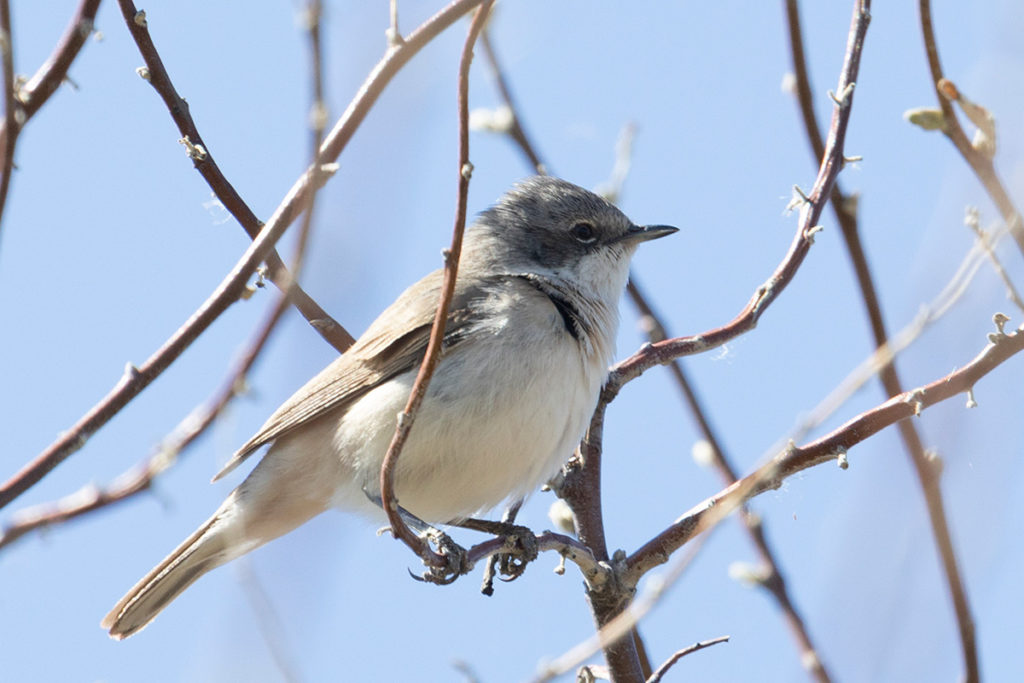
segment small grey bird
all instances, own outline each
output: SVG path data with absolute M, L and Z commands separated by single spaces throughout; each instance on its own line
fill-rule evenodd
M 589 191 L 553 177 L 535 176 L 517 184 L 467 230 L 441 358 L 395 472 L 396 498 L 405 510 L 427 522 L 447 524 L 490 509 L 504 500 L 525 497 L 550 478 L 569 457 L 585 431 L 612 360 L 618 321 L 618 302 L 627 279 L 630 259 L 639 243 L 677 232 L 672 226 L 637 226 L 613 205 Z M 379 514 L 379 480 L 382 461 L 424 355 L 442 284 L 440 269 L 410 287 L 380 315 L 355 344 L 287 400 L 214 478 L 219 479 L 264 445 L 270 446 L 263 458 L 218 510 L 116 604 L 101 625 L 120 640 L 140 630 L 201 575 L 291 530 L 331 507 Z

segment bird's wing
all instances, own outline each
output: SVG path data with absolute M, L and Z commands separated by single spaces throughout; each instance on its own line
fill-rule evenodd
M 277 409 L 255 435 L 235 453 L 225 466 L 214 476 L 213 482 L 223 477 L 259 448 L 333 411 L 341 411 L 372 389 L 397 376 L 418 367 L 426 350 L 442 283 L 442 272 L 438 269 L 402 293 L 396 301 L 383 312 L 350 349 L 330 364 Z M 459 286 L 458 282 L 447 322 L 442 354 L 461 341 L 477 321 L 471 310 L 471 301 L 487 296 L 483 286 Z

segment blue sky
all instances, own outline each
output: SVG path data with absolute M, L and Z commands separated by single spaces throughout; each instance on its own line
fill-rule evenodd
M 254 579 L 277 614 L 280 643 L 301 680 L 463 680 L 451 662 L 462 659 L 487 683 L 522 680 L 594 630 L 575 568 L 555 576 L 556 557 L 541 557 L 520 580 L 482 598 L 475 575 L 441 589 L 407 579 L 415 558 L 364 521 L 333 512 L 198 582 L 141 634 L 118 644 L 97 625 L 117 598 L 207 516 L 243 475 L 210 486 L 209 478 L 275 407 L 334 355 L 297 314 L 289 313 L 250 379 L 251 390 L 143 497 L 18 543 L 0 554 L 0 660 L 10 681 L 281 681 L 253 608 Z M 539 151 L 559 175 L 590 188 L 608 178 L 620 127 L 633 121 L 639 127 L 622 207 L 636 222 L 678 224 L 681 233 L 643 248 L 635 260 L 637 277 L 675 334 L 697 333 L 730 320 L 783 256 L 797 224 L 784 210 L 793 184 L 809 187 L 815 174 L 792 97 L 779 86 L 790 67 L 782 3 L 588 3 L 504 2 L 492 23 L 493 39 Z M 191 167 L 160 99 L 134 72 L 142 62 L 113 2 L 105 2 L 96 21 L 103 40 L 89 42 L 70 74 L 77 87 L 63 87 L 23 131 L 0 243 L 0 463 L 8 476 L 66 429 L 116 382 L 126 362 L 140 363 L 186 320 L 235 262 L 249 241 Z M 954 621 L 909 463 L 891 429 L 850 452 L 849 471 L 826 464 L 755 500 L 797 602 L 829 668 L 847 681 L 951 680 L 961 673 Z M 467 23 L 463 20 L 430 45 L 395 79 L 356 135 L 323 193 L 303 283 L 326 309 L 357 334 L 406 286 L 437 266 L 451 231 L 456 173 L 455 74 Z M 890 329 L 906 325 L 949 279 L 974 240 L 962 221 L 966 205 L 979 206 L 985 227 L 997 221 L 995 210 L 947 141 L 903 122 L 905 109 L 934 105 L 913 3 L 877 3 L 867 40 L 846 150 L 865 158 L 840 176 L 845 188 L 861 192 L 861 226 Z M 258 215 L 268 217 L 307 162 L 307 52 L 294 1 L 240 14 L 237 5 L 184 2 L 145 5 L 154 40 L 221 168 Z M 685 362 L 732 458 L 746 472 L 869 353 L 870 337 L 837 226 L 826 212 L 824 229 L 793 284 L 747 337 Z M 1012 504 L 1024 492 L 1019 411 L 1024 360 L 1016 357 L 976 387 L 977 410 L 955 398 L 918 419 L 926 444 L 942 455 L 947 508 L 977 622 L 983 673 L 1003 681 L 1019 669 L 1021 522 Z M 729 564 L 754 557 L 737 523 L 729 521 L 708 541 L 699 558 L 642 627 L 654 661 L 697 640 L 728 634 L 732 641 L 685 659 L 674 676 L 713 681 L 801 679 L 797 654 L 771 599 L 728 578 Z M 605 447 L 605 508 L 610 545 L 631 550 L 721 485 L 689 457 L 697 433 L 666 373 L 655 368 L 625 390 L 609 410 Z M 212 390 L 273 297 L 266 290 L 230 309 L 176 364 L 75 455 L 6 511 L 60 497 L 91 481 L 105 483 L 140 459 Z M 1006 0 L 963 5 L 943 0 L 933 8 L 945 69 L 966 94 L 993 110 L 999 125 L 998 167 L 1014 199 L 1024 201 L 1024 57 L 1019 38 L 1024 8 Z M 1020 320 L 991 269 L 983 268 L 959 304 L 899 359 L 906 386 L 928 383 L 968 361 L 983 347 L 995 310 Z M 385 49 L 386 3 L 332 3 L 325 22 L 327 88 L 333 121 Z M 850 3 L 804 3 L 803 16 L 819 115 L 826 122 L 849 27 Z M 51 51 L 76 3 L 54 0 L 13 6 L 17 71 L 32 73 Z M 528 170 L 508 140 L 475 132 L 469 210 L 481 211 Z M 481 57 L 471 73 L 470 107 L 495 106 L 498 96 Z M 832 428 L 883 399 L 872 382 L 825 425 Z M 400 2 L 400 28 L 407 32 L 436 10 L 439 2 Z M 643 343 L 632 308 L 624 301 L 619 357 Z M 550 494 L 537 494 L 523 511 L 526 524 L 546 529 Z M 1020 282 L 1022 257 L 1006 244 L 999 250 Z

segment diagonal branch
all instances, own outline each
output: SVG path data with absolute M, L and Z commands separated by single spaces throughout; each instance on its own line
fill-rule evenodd
M 209 146 L 202 137 L 190 113 L 188 103 L 176 91 L 149 33 L 145 12 L 137 10 L 132 0 L 118 0 L 127 26 L 146 64 L 146 70 L 141 74 L 154 88 L 164 102 L 181 135 L 194 165 L 223 206 L 232 214 L 250 237 L 255 239 L 263 225 L 224 175 L 214 159 Z M 355 341 L 351 335 L 316 303 L 295 281 L 294 277 L 287 269 L 276 250 L 272 250 L 267 256 L 268 278 L 290 297 L 296 307 L 322 337 L 341 353 Z
M 931 14 L 931 0 L 919 0 L 919 6 L 922 34 L 933 85 L 943 114 L 943 122 L 942 131 L 960 153 L 978 178 L 1008 226 L 1020 250 L 1024 253 L 1024 225 L 1019 212 L 1014 205 L 995 169 L 992 158 L 974 147 L 961 126 L 951 101 L 939 86 L 945 79 L 942 69 Z
M 797 232 L 785 257 L 772 275 L 757 291 L 740 314 L 727 325 L 700 335 L 673 339 L 646 345 L 633 355 L 612 368 L 581 448 L 586 467 L 574 467 L 566 474 L 565 484 L 569 489 L 594 490 L 600 475 L 600 444 L 606 408 L 625 384 L 655 365 L 667 363 L 683 355 L 710 350 L 754 328 L 759 318 L 792 280 L 811 247 L 826 200 L 844 163 L 843 148 L 853 101 L 853 95 L 865 36 L 870 19 L 870 0 L 856 0 L 843 65 L 840 75 L 828 140 L 813 189 L 807 196 L 797 190 L 802 198 Z M 617 581 L 604 591 L 589 591 L 588 596 L 598 624 L 604 626 L 629 606 L 631 580 Z M 576 514 L 580 539 L 592 534 L 604 547 L 600 508 L 594 503 L 585 515 Z M 614 658 L 605 650 L 615 678 L 623 680 L 638 680 L 638 674 L 626 655 Z M 661 562 L 669 558 L 666 554 L 659 556 Z M 597 555 L 599 548 L 591 545 Z
M 779 605 L 798 645 L 802 662 L 814 678 L 823 683 L 831 680 L 820 656 L 811 639 L 810 634 L 789 593 L 786 581 L 765 534 L 761 519 L 750 511 L 746 505 L 742 505 L 740 518 L 746 531 L 758 553 L 766 572 L 758 584 L 770 593 Z M 716 433 L 710 424 L 705 411 L 688 378 L 680 361 L 676 359 L 668 365 L 672 375 L 695 419 L 702 437 L 710 447 L 711 463 L 725 482 L 730 485 L 739 479 L 736 469 L 727 456 Z M 648 337 L 652 343 L 668 338 L 667 331 L 632 278 L 627 287 L 627 292 L 641 313 L 642 326 L 648 330 Z
M 679 650 L 671 656 L 647 679 L 646 683 L 660 683 L 665 675 L 681 658 L 700 650 L 729 640 L 729 636 L 721 636 L 711 639 L 697 642 L 685 648 Z
M 151 489 L 157 476 L 176 463 L 181 454 L 207 430 L 227 407 L 244 389 L 246 377 L 260 355 L 290 304 L 286 295 L 281 293 L 242 354 L 234 364 L 220 388 L 203 404 L 197 407 L 164 438 L 149 457 L 114 479 L 110 485 L 102 488 L 90 485 L 58 500 L 21 510 L 12 515 L 12 522 L 0 530 L 0 550 L 28 533 L 68 522 L 93 512 L 127 500 Z M 325 118 L 314 113 L 324 111 L 322 65 L 319 26 L 319 2 L 314 2 L 308 10 L 318 15 L 308 28 L 311 57 L 310 69 L 312 76 L 311 156 L 315 159 L 324 134 Z M 315 194 L 308 209 L 304 214 L 291 264 L 291 271 L 297 275 L 301 271 L 312 226 L 315 204 Z
M 400 454 L 410 432 L 434 371 L 439 361 L 446 321 L 453 297 L 466 221 L 468 192 L 472 169 L 469 159 L 468 102 L 468 74 L 473 55 L 473 48 L 493 5 L 493 0 L 485 0 L 475 12 L 460 58 L 458 77 L 458 128 L 459 132 L 457 205 L 451 247 L 443 253 L 445 260 L 442 290 L 426 351 L 406 405 L 399 417 L 395 432 L 384 458 L 380 475 L 381 497 L 393 534 L 421 557 L 425 563 L 434 568 L 447 566 L 446 559 L 432 550 L 426 541 L 409 529 L 399 512 L 399 503 L 394 492 L 394 474 Z
M 301 175 L 237 264 L 209 298 L 171 338 L 138 369 L 130 366 L 125 375 L 106 396 L 52 444 L 0 487 L 0 508 L 4 507 L 40 480 L 50 471 L 83 446 L 91 435 L 104 425 L 169 366 L 230 305 L 237 300 L 247 281 L 265 259 L 286 229 L 307 206 L 312 187 L 323 183 L 325 174 L 324 166 L 336 160 L 388 82 L 409 59 L 433 38 L 483 0 L 455 0 L 423 24 L 400 44 L 391 48 L 370 74 L 349 106 L 321 146 L 316 163 Z
M 23 120 L 25 115 L 17 98 L 17 84 L 15 80 L 13 38 L 9 0 L 0 0 L 0 68 L 3 74 L 4 128 L 7 131 L 17 131 L 19 118 Z M 14 153 L 17 137 L 15 133 L 4 137 L 0 151 L 0 225 L 7 198 L 14 164 Z
M 718 347 L 755 328 L 759 319 L 792 280 L 809 251 L 818 228 L 818 222 L 838 175 L 844 164 L 843 148 L 853 102 L 853 93 L 865 35 L 870 19 L 870 0 L 857 0 L 855 11 L 838 86 L 836 100 L 826 146 L 817 177 L 810 193 L 802 194 L 798 230 L 783 260 L 768 279 L 761 285 L 741 312 L 726 325 L 697 335 L 675 338 L 645 346 L 613 368 L 602 395 L 602 404 L 611 401 L 625 384 L 657 365 L 666 364 L 675 358 L 705 352 Z
M 745 502 L 765 491 L 779 488 L 788 477 L 809 468 L 844 456 L 848 450 L 889 426 L 918 415 L 926 408 L 972 389 L 978 381 L 1005 361 L 1024 350 L 1024 325 L 1012 332 L 1006 333 L 1002 328 L 1005 317 L 995 316 L 998 332 L 989 334 L 989 344 L 971 361 L 961 368 L 929 384 L 893 397 L 873 409 L 863 412 L 828 434 L 801 447 L 791 445 L 765 465 L 692 508 L 627 559 L 626 583 L 633 586 L 649 570 L 666 562 L 671 554 Z
M 53 52 L 32 78 L 15 90 L 16 86 L 13 70 L 13 46 L 11 42 L 9 8 L 8 0 L 3 0 L 2 7 L 5 39 L 4 46 L 5 116 L 0 126 L 0 151 L 3 155 L 2 174 L 0 181 L 0 226 L 8 192 L 13 162 L 14 150 L 17 138 L 27 122 L 42 106 L 56 90 L 66 77 L 67 72 L 93 29 L 93 24 L 100 0 L 82 0 Z
M 978 666 L 973 623 L 965 586 L 960 572 L 951 534 L 947 521 L 941 489 L 934 468 L 928 458 L 920 434 L 912 421 L 902 421 L 898 428 L 905 448 L 913 463 L 925 500 L 933 535 L 944 571 L 958 622 L 968 681 L 978 680 Z M 875 348 L 885 348 L 889 341 L 880 303 L 860 237 L 857 217 L 855 212 L 856 200 L 844 195 L 837 184 L 832 189 L 831 200 L 857 279 L 867 313 Z M 797 0 L 787 0 L 786 7 L 799 103 L 808 138 L 816 154 L 822 146 L 810 97 L 810 80 L 804 57 Z M 888 396 L 895 396 L 905 391 L 891 355 L 889 361 L 879 367 L 879 377 Z
M 507 134 L 516 144 L 525 157 L 530 166 L 540 175 L 546 175 L 548 171 L 523 127 L 503 69 L 500 66 L 489 35 L 489 31 L 485 30 L 481 35 L 480 41 L 489 64 L 501 97 L 511 116 Z

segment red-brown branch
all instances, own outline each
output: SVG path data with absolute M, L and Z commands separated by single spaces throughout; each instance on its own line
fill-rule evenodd
M 940 88 L 940 82 L 945 79 L 942 69 L 931 15 L 931 0 L 919 0 L 919 9 L 923 39 L 934 89 L 943 114 L 944 125 L 941 130 L 956 148 L 977 176 L 991 199 L 996 206 L 1020 249 L 1024 254 L 1024 227 L 1019 213 L 995 170 L 993 160 L 988 156 L 974 147 L 961 126 L 952 103 L 943 93 Z
M 728 324 L 701 334 L 676 338 L 645 346 L 613 368 L 602 396 L 602 402 L 607 402 L 616 396 L 624 385 L 656 365 L 666 364 L 673 359 L 714 349 L 755 328 L 761 316 L 792 280 L 810 249 L 820 217 L 836 179 L 845 162 L 843 150 L 853 99 L 853 88 L 858 71 L 863 43 L 870 17 L 870 0 L 858 0 L 846 50 L 846 55 L 837 90 L 838 101 L 835 105 L 824 155 L 813 188 L 802 203 L 798 229 L 787 253 L 772 275 L 760 286 L 743 310 Z
M 283 293 L 277 298 L 264 321 L 258 326 L 255 334 L 219 389 L 203 404 L 197 407 L 158 445 L 153 454 L 118 477 L 108 486 L 102 488 L 91 485 L 58 500 L 19 511 L 12 515 L 12 521 L 0 533 L 0 550 L 28 533 L 61 524 L 134 497 L 150 489 L 156 477 L 176 462 L 182 453 L 209 428 L 241 390 L 247 375 L 258 358 L 290 303 Z M 318 19 L 309 26 L 311 84 L 313 108 L 323 107 L 322 52 Z M 296 275 L 301 271 L 313 219 L 316 195 L 304 215 L 291 264 L 291 271 Z M 315 159 L 324 133 L 323 117 L 313 117 L 310 156 Z M 314 2 L 308 11 L 318 11 L 320 5 Z
M 285 230 L 308 205 L 312 184 L 321 185 L 325 176 L 324 165 L 335 161 L 388 82 L 409 59 L 433 38 L 483 0 L 455 0 L 424 23 L 400 44 L 390 49 L 371 73 L 321 147 L 317 162 L 298 179 L 237 264 L 209 298 L 171 338 L 139 368 L 132 367 L 110 392 L 63 435 L 0 487 L 0 508 L 4 507 L 40 480 L 50 471 L 83 446 L 91 435 L 104 425 L 169 366 L 227 307 L 237 300 L 248 280 L 265 259 Z
M 667 561 L 670 555 L 746 501 L 761 493 L 778 488 L 789 477 L 808 468 L 835 460 L 851 448 L 890 426 L 919 414 L 922 410 L 973 388 L 978 381 L 1001 364 L 1024 349 L 1024 326 L 1007 334 L 1001 331 L 989 335 L 990 343 L 967 365 L 929 384 L 893 397 L 875 408 L 861 413 L 830 433 L 801 447 L 791 446 L 756 471 L 692 508 L 670 526 L 627 558 L 626 584 L 633 585 L 649 570 Z
M 831 680 L 804 621 L 790 595 L 784 575 L 765 534 L 762 520 L 743 505 L 740 511 L 740 517 L 744 527 L 754 546 L 766 571 L 759 585 L 769 592 L 778 604 L 798 646 L 802 662 L 814 678 L 823 683 Z M 698 429 L 706 443 L 710 446 L 711 463 L 726 484 L 731 484 L 740 479 L 735 466 L 731 463 L 707 417 L 706 412 L 688 378 L 679 359 L 670 362 L 669 369 L 688 406 L 696 421 Z M 641 313 L 642 323 L 652 343 L 666 339 L 668 335 L 663 323 L 655 313 L 632 277 L 627 287 L 627 292 Z
M 17 130 L 20 106 L 15 92 L 16 88 L 14 69 L 14 53 L 9 0 L 0 0 L 0 70 L 3 74 L 4 130 L 13 132 Z M 14 163 L 14 153 L 17 135 L 11 134 L 3 138 L 0 150 L 0 225 L 2 225 L 2 216 L 9 190 Z
M 870 19 L 870 0 L 856 0 L 844 60 L 836 93 L 836 100 L 824 155 L 812 190 L 803 201 L 796 235 L 785 257 L 772 275 L 757 291 L 740 314 L 725 326 L 696 336 L 672 339 L 647 345 L 612 369 L 581 448 L 585 467 L 570 468 L 564 481 L 570 493 L 575 486 L 580 490 L 599 490 L 600 441 L 606 407 L 624 385 L 655 365 L 668 363 L 681 356 L 710 350 L 754 328 L 763 313 L 792 280 L 810 249 L 820 216 L 837 177 L 844 163 L 843 148 L 853 101 L 853 91 L 858 72 L 864 39 Z M 599 625 L 607 623 L 628 606 L 631 596 L 629 585 L 615 582 L 607 590 L 588 592 L 588 597 Z M 603 528 L 600 510 L 590 509 L 576 516 L 580 539 L 586 535 L 603 540 Z M 642 681 L 634 656 L 608 658 L 615 680 Z M 667 553 L 660 561 L 667 560 Z
M 151 37 L 145 13 L 137 10 L 132 0 L 118 0 L 123 17 L 145 63 L 147 71 L 144 77 L 161 97 L 189 150 L 194 165 L 219 201 L 235 218 L 250 237 L 255 239 L 263 225 L 224 175 L 215 161 L 210 147 L 202 137 L 190 113 L 189 104 L 176 90 Z M 322 337 L 340 352 L 344 352 L 354 341 L 353 337 L 325 311 L 297 284 L 293 275 L 287 269 L 276 250 L 272 250 L 265 259 L 268 267 L 267 277 L 289 296 L 296 307 Z
M 914 466 L 926 505 L 934 539 L 947 582 L 959 628 L 962 649 L 968 681 L 977 681 L 978 668 L 973 619 L 947 519 L 942 493 L 935 471 L 928 459 L 920 434 L 912 421 L 899 422 L 898 429 L 905 448 Z M 858 221 L 855 209 L 857 202 L 844 195 L 837 182 L 832 191 L 831 200 L 858 283 L 869 321 L 875 348 L 887 346 L 889 335 L 885 326 L 881 306 L 860 237 Z M 823 146 L 810 97 L 811 87 L 804 52 L 797 0 L 787 0 L 786 7 L 798 99 L 808 139 L 816 155 Z M 904 390 L 894 361 L 891 357 L 879 370 L 879 377 L 888 397 L 901 394 Z
M 454 293 L 466 221 L 469 182 L 472 169 L 469 158 L 468 99 L 468 76 L 473 54 L 473 48 L 493 4 L 493 0 L 486 0 L 475 12 L 460 58 L 457 90 L 459 143 L 456 212 L 451 245 L 445 254 L 442 290 L 426 351 L 406 405 L 401 414 L 381 467 L 380 480 L 382 502 L 394 535 L 420 556 L 431 567 L 443 567 L 446 563 L 445 558 L 434 552 L 426 542 L 409 529 L 399 512 L 399 503 L 394 492 L 394 473 L 403 447 L 409 435 L 435 369 L 439 361 L 446 321 Z

